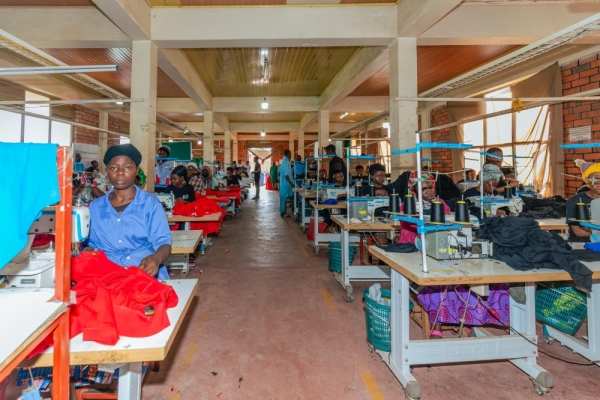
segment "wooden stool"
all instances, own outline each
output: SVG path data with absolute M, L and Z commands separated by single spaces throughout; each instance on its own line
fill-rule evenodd
M 429 333 L 431 329 L 431 325 L 428 313 L 426 312 L 420 304 L 416 295 L 411 292 L 410 297 L 414 305 L 411 313 L 410 314 L 410 318 L 418 324 L 422 329 L 422 333 L 423 339 L 428 340 L 429 338 Z M 448 325 L 442 325 L 442 332 L 445 331 L 452 330 L 454 326 Z M 465 328 L 463 328 L 463 337 L 468 336 Z

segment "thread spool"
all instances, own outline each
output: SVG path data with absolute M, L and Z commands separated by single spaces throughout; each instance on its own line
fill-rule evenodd
M 577 202 L 575 208 L 575 219 L 578 221 L 582 222 L 586 222 L 590 220 L 589 210 L 586 204 L 581 202 Z
M 394 190 L 394 193 L 390 194 L 389 199 L 389 211 L 393 213 L 399 213 L 400 211 L 399 196 Z
M 416 213 L 416 203 L 413 195 L 411 194 L 407 194 L 404 199 L 403 206 L 403 211 L 405 215 L 415 215 Z
M 360 197 L 361 195 L 360 191 L 361 193 L 362 185 L 360 183 L 356 183 L 355 187 L 354 185 L 355 191 L 355 197 Z
M 470 221 L 469 210 L 467 205 L 465 201 L 461 200 L 459 200 L 456 204 L 455 218 L 455 222 L 460 223 L 469 223 Z
M 512 188 L 506 186 L 504 192 L 504 197 L 505 199 L 509 199 L 513 197 L 513 195 Z
M 445 217 L 444 208 L 443 204 L 439 201 L 438 200 L 434 200 L 431 205 L 431 207 L 430 222 L 434 224 L 441 224 L 445 223 Z

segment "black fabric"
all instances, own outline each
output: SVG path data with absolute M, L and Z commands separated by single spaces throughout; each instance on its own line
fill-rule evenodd
M 403 243 L 405 244 L 397 243 L 391 243 L 386 246 L 378 246 L 385 251 L 391 252 L 408 253 L 416 252 L 417 250 L 416 246 L 412 243 Z
M 566 217 L 568 222 L 569 228 L 569 241 L 574 242 L 589 242 L 591 237 L 580 237 L 576 236 L 571 227 L 573 225 L 579 226 L 579 222 L 575 221 L 568 221 L 575 219 L 575 211 L 576 203 L 581 202 L 587 205 L 588 209 L 590 208 L 592 199 L 586 192 L 575 195 L 567 201 L 566 206 Z M 589 213 L 591 216 L 591 209 Z
M 410 175 L 410 171 L 405 171 L 390 185 L 393 192 L 394 189 L 399 196 L 402 202 L 404 198 L 408 192 L 408 186 Z
M 104 164 L 107 166 L 110 161 L 115 157 L 120 156 L 126 156 L 132 159 L 137 167 L 141 162 L 142 158 L 141 154 L 136 147 L 131 144 L 123 144 L 119 145 L 115 145 L 110 147 L 106 152 L 103 159 Z
M 591 292 L 592 273 L 588 268 L 575 258 L 566 243 L 560 236 L 553 232 L 542 231 L 537 222 L 531 218 L 509 217 L 503 218 L 488 218 L 481 222 L 478 238 L 491 240 L 494 244 L 493 253 L 493 258 L 504 262 L 513 268 L 519 270 L 526 270 L 546 268 L 551 269 L 562 269 L 568 272 L 576 283 Z
M 524 212 L 540 212 L 545 210 L 549 207 L 553 208 L 556 212 L 560 213 L 562 218 L 566 216 L 566 204 L 567 200 L 562 197 L 557 195 L 555 197 L 539 199 L 526 196 L 520 197 L 523 201 L 524 205 Z
M 436 185 L 436 193 L 440 198 L 444 200 L 448 200 L 461 197 L 461 193 L 460 191 L 454 182 L 449 176 L 445 175 L 438 175 Z
M 335 183 L 335 179 L 333 177 L 334 172 L 338 170 L 342 171 L 345 178 L 347 174 L 346 166 L 342 158 L 336 156 L 331 159 L 329 163 L 328 180 L 331 184 Z
M 585 261 L 589 262 L 600 261 L 600 252 L 595 251 L 587 249 L 579 249 L 575 250 L 571 250 L 573 251 L 571 252 L 574 257 L 580 261 Z
M 360 196 L 362 197 L 367 196 L 367 197 L 371 197 L 371 187 L 367 184 L 365 184 L 361 186 Z M 376 194 L 377 190 L 386 190 L 387 192 L 386 196 L 392 193 L 390 186 L 386 185 L 382 185 L 382 187 L 378 188 L 377 187 L 373 187 L 373 197 L 379 196 Z
M 224 179 L 227 187 L 232 186 L 239 186 L 240 184 L 239 180 L 237 176 L 233 175 L 231 179 L 229 179 L 226 175 Z
M 522 212 L 519 216 L 527 218 L 531 218 L 536 220 L 541 219 L 556 219 L 565 217 L 565 214 L 560 212 L 556 210 L 552 207 L 546 207 L 541 210 L 535 211 L 530 211 Z
M 172 185 L 168 185 L 165 190 L 165 193 L 173 193 L 175 199 L 182 198 L 184 201 L 191 202 L 195 201 L 195 194 L 194 189 L 192 185 L 186 183 L 183 187 L 179 188 Z

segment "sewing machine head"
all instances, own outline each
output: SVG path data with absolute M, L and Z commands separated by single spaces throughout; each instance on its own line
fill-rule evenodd
M 324 188 L 320 188 L 319 197 L 320 198 L 325 200 L 326 199 L 338 199 L 338 196 L 347 196 L 348 192 L 346 187 L 322 187 Z M 351 196 L 355 190 L 351 189 L 350 188 L 349 192 Z
M 159 199 L 166 213 L 173 209 L 175 203 L 175 199 L 173 193 L 155 193 L 155 196 Z
M 8 286 L 13 287 L 54 287 L 54 276 L 55 254 L 52 244 L 45 250 L 32 250 L 32 245 L 36 234 L 55 234 L 55 213 L 56 207 L 52 206 L 43 209 L 40 215 L 31 226 L 28 232 L 28 241 L 25 247 L 0 271 L 1 275 L 6 275 Z M 71 238 L 72 248 L 78 254 L 79 248 L 78 244 L 86 240 L 89 235 L 90 225 L 90 217 L 89 208 L 82 206 L 73 206 L 72 211 L 72 229 Z
M 363 220 L 373 218 L 373 216 L 383 215 L 383 211 L 387 211 L 389 208 L 389 197 L 356 197 L 347 199 L 349 217 Z
M 470 197 L 469 200 L 476 206 L 481 208 L 482 206 L 485 215 L 491 217 L 496 216 L 497 210 L 503 208 L 507 208 L 511 215 L 518 215 L 523 212 L 524 201 L 519 197 L 515 196 L 511 198 L 507 199 L 501 196 L 485 196 L 483 199 L 483 206 L 480 197 Z
M 478 181 L 474 180 L 464 180 L 463 182 L 457 183 L 457 186 L 461 193 L 463 193 L 467 190 L 474 187 L 479 187 L 480 185 Z

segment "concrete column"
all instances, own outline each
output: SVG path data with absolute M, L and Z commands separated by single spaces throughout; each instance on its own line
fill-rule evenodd
M 225 131 L 224 134 L 224 163 L 227 164 L 231 164 L 231 132 L 229 131 Z
M 290 135 L 289 142 L 289 146 L 288 146 L 290 151 L 292 155 L 292 159 L 294 159 L 295 153 L 294 145 L 295 140 Z
M 233 143 L 232 144 L 232 156 L 233 160 L 237 162 L 237 161 L 241 159 L 239 156 L 238 151 L 238 140 L 234 139 Z
M 99 156 L 98 161 L 100 172 L 104 174 L 106 173 L 106 168 L 102 160 L 103 160 L 105 154 L 107 150 L 108 144 L 108 133 L 104 132 L 99 132 Z M 108 129 L 108 122 L 109 114 L 103 111 L 99 111 L 99 128 L 104 129 Z
M 132 41 L 132 77 L 131 94 L 132 98 L 139 98 L 145 101 L 131 103 L 130 110 L 130 142 L 142 153 L 142 162 L 140 166 L 149 177 L 154 178 L 156 126 L 157 79 L 157 47 L 150 41 Z M 147 179 L 146 189 L 149 193 L 154 193 L 154 179 Z
M 431 109 L 427 108 L 419 113 L 421 120 L 421 128 L 422 130 L 430 128 L 430 115 Z M 422 158 L 427 158 L 431 159 L 431 148 L 427 148 L 422 150 Z M 421 135 L 421 141 L 426 142 L 431 140 L 431 132 L 426 132 Z
M 319 152 L 323 152 L 321 149 L 329 145 L 329 110 L 320 110 L 318 113 L 318 132 Z
M 332 142 L 335 144 L 336 148 L 336 154 L 341 157 L 344 158 L 346 154 L 344 150 L 343 149 L 344 141 L 337 140 L 337 141 Z
M 390 69 L 390 137 L 391 151 L 415 146 L 415 133 L 418 128 L 418 118 L 417 113 L 418 101 L 404 101 L 400 102 L 393 100 L 397 97 L 417 97 L 418 93 L 417 84 L 417 43 L 416 38 L 397 38 L 389 47 Z M 397 156 L 392 156 L 391 161 L 392 169 L 391 173 L 392 181 L 396 179 L 404 170 L 416 170 L 416 158 L 414 153 Z
M 204 129 L 203 136 L 204 134 L 203 143 L 203 160 L 209 162 L 212 170 L 212 162 L 214 162 L 214 116 L 212 111 L 204 111 Z
M 304 139 L 304 131 L 298 131 L 298 152 L 304 161 L 304 155 L 305 146 Z

